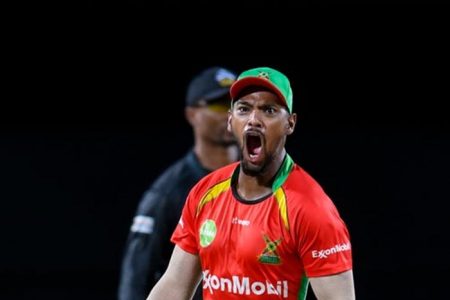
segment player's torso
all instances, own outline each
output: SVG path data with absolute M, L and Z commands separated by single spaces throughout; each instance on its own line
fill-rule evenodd
M 299 256 L 289 231 L 289 221 L 283 212 L 285 203 L 281 202 L 273 195 L 259 202 L 250 204 L 240 202 L 234 198 L 231 188 L 206 204 L 199 210 L 196 222 L 203 276 L 204 299 L 242 299 L 244 295 L 246 299 L 296 299 L 301 283 L 303 270 Z

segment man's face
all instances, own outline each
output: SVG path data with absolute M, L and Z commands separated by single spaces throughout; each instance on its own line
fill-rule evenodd
M 295 125 L 296 119 L 295 114 L 290 115 L 284 106 L 280 104 L 278 97 L 273 93 L 269 91 L 256 90 L 250 91 L 238 99 L 234 104 L 228 119 L 228 129 L 233 133 L 236 138 L 241 150 L 241 164 L 243 172 L 248 175 L 253 176 L 266 171 L 274 159 L 283 152 L 286 140 L 286 136 L 292 133 Z
M 236 143 L 234 136 L 227 130 L 227 117 L 231 101 L 228 95 L 211 101 L 200 103 L 195 109 L 195 122 L 194 127 L 197 135 L 198 135 L 205 140 L 211 143 L 224 146 L 228 146 Z

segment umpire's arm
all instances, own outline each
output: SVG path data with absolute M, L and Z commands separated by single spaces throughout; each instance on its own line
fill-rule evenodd
M 161 254 L 160 247 L 154 245 L 159 240 L 157 231 L 155 231 L 155 224 L 159 222 L 164 223 L 164 210 L 159 209 L 163 202 L 164 196 L 154 190 L 149 190 L 144 195 L 140 203 L 133 221 L 127 241 L 121 267 L 118 295 L 118 300 L 140 300 L 146 299 L 150 290 L 162 274 L 163 271 L 158 264 L 161 260 Z

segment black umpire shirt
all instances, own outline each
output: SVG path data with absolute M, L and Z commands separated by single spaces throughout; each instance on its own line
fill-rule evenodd
M 179 220 L 184 203 L 191 188 L 204 176 L 210 172 L 201 166 L 198 159 L 192 149 L 182 158 L 177 161 L 162 173 L 144 194 L 140 202 L 129 233 L 123 258 L 119 286 L 118 296 L 119 300 L 145 300 L 154 284 L 158 281 L 166 269 L 170 259 L 174 245 L 170 242 L 170 238 Z M 201 299 L 201 287 L 198 288 L 194 299 Z

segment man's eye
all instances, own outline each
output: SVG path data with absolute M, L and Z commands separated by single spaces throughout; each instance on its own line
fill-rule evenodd
M 275 109 L 272 107 L 268 107 L 265 109 L 266 113 L 271 114 L 275 113 Z

